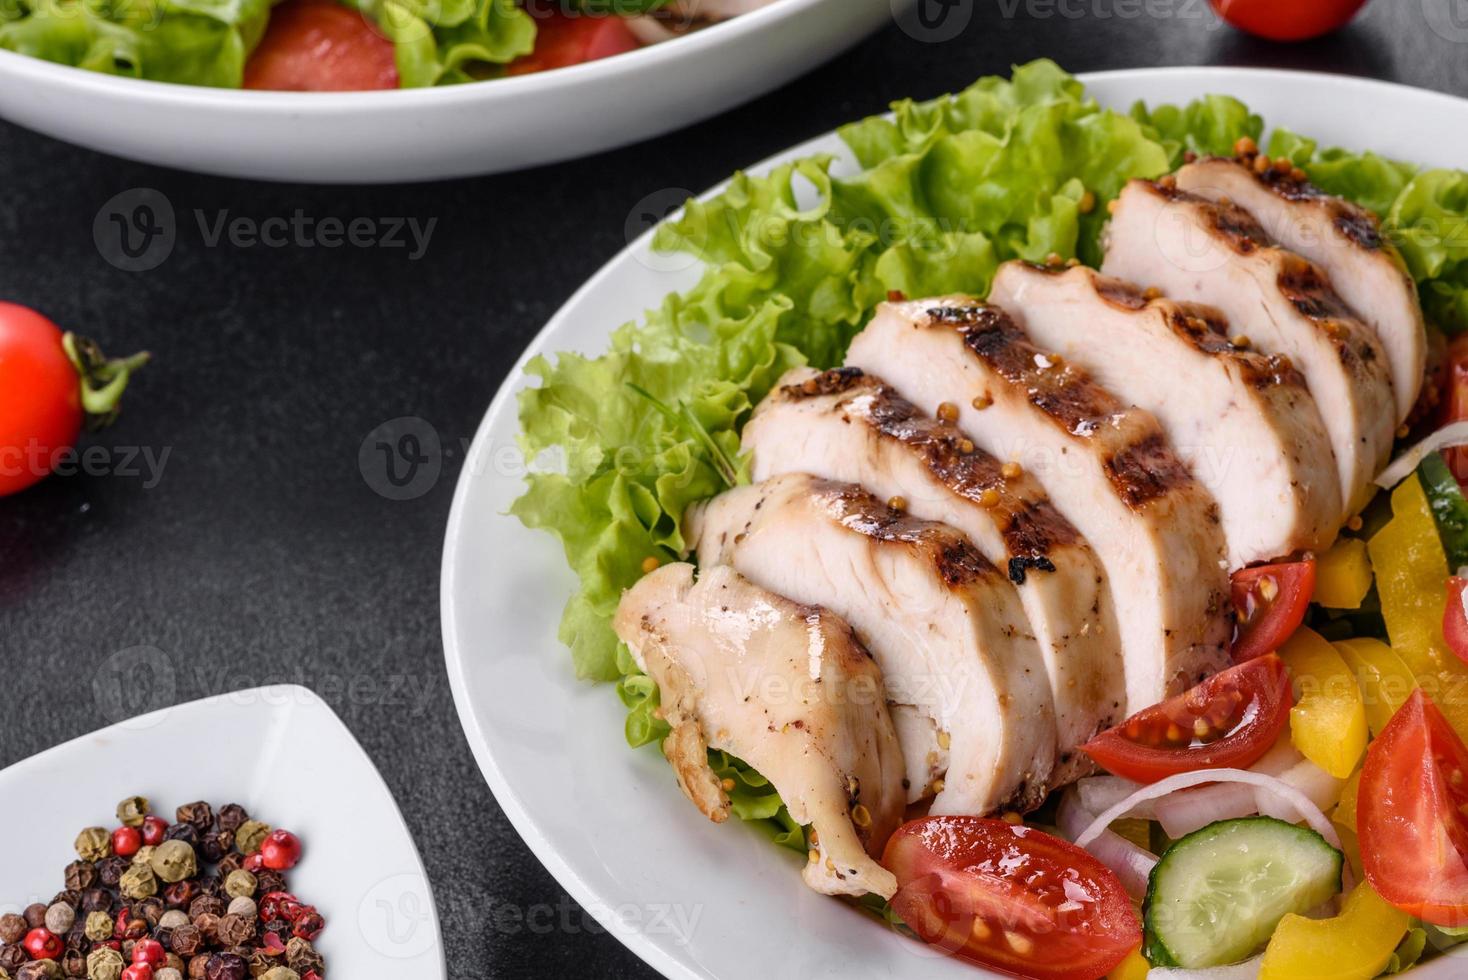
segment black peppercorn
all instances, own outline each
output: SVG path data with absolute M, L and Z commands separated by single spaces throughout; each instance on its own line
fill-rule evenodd
M 100 888 L 90 888 L 83 893 L 81 900 L 81 910 L 88 913 L 100 911 L 107 912 L 111 910 L 113 902 L 112 896 L 107 890 Z
M 300 938 L 291 938 L 286 945 L 286 955 L 287 965 L 296 972 L 303 975 L 308 972 L 314 970 L 319 974 L 325 971 L 324 959 L 315 949 L 310 941 Z
M 205 914 L 212 914 L 216 916 L 224 914 L 226 910 L 226 905 L 220 898 L 210 895 L 201 895 L 192 901 L 189 907 L 189 915 L 191 920 L 195 920 Z
M 237 804 L 228 804 L 221 808 L 218 815 L 218 824 L 221 829 L 227 830 L 233 833 L 244 823 L 250 819 L 246 810 Z
M 200 880 L 199 886 L 201 894 L 212 897 L 221 898 L 224 894 L 222 886 L 222 882 L 214 878 L 209 878 Z
M 86 954 L 79 948 L 72 947 L 66 950 L 61 961 L 63 973 L 68 977 L 83 977 L 87 976 Z
M 148 897 L 137 903 L 134 907 L 134 912 L 146 922 L 150 928 L 156 926 L 165 909 L 164 901 L 156 897 Z
M 80 899 L 80 889 L 73 890 L 68 887 L 67 889 L 57 893 L 53 898 L 50 905 L 63 904 L 75 910 L 78 907 Z
M 46 911 L 48 906 L 44 904 L 37 903 L 29 906 L 23 911 L 23 916 L 29 928 L 34 929 L 44 927 Z
M 20 915 L 12 913 L 0 915 L 0 944 L 13 945 L 21 943 L 29 929 L 25 919 Z
M 238 955 L 230 952 L 212 954 L 207 962 L 205 973 L 206 980 L 244 980 L 248 975 L 248 969 L 246 961 Z
M 98 878 L 102 885 L 109 888 L 116 888 L 120 881 L 123 874 L 127 871 L 132 863 L 126 858 L 115 855 L 104 859 L 97 864 Z
M 16 971 L 28 958 L 27 954 L 22 946 L 18 944 L 8 944 L 0 947 L 0 968 L 12 972 Z
M 244 860 L 244 856 L 236 852 L 227 853 L 218 863 L 217 872 L 221 880 L 227 877 L 231 872 L 242 869 Z
M 220 918 L 216 929 L 219 940 L 224 945 L 233 947 L 242 945 L 254 937 L 256 933 L 256 919 L 236 914 L 227 914 Z
M 165 832 L 164 841 L 177 840 L 182 841 L 197 849 L 201 836 L 198 830 L 190 824 L 180 823 L 169 826 Z
M 49 980 L 59 972 L 59 966 L 55 961 L 47 959 L 35 960 L 24 964 L 15 972 L 15 980 Z
M 275 933 L 283 939 L 290 934 L 291 924 L 288 920 L 282 919 L 273 919 L 262 924 L 259 930 L 263 933 Z
M 215 830 L 203 834 L 200 840 L 198 849 L 207 861 L 214 863 L 220 861 L 231 852 L 234 846 L 234 832 L 223 830 Z
M 178 807 L 175 814 L 178 823 L 191 825 L 201 835 L 212 829 L 214 822 L 214 816 L 212 808 L 208 802 L 198 801 Z
M 173 930 L 169 946 L 173 952 L 183 957 L 191 957 L 203 951 L 206 945 L 204 936 L 198 928 L 191 924 L 179 927 Z
M 165 889 L 164 896 L 165 905 L 170 908 L 187 908 L 199 894 L 199 888 L 196 881 L 189 879 L 184 880 L 170 885 Z
M 97 880 L 97 872 L 94 864 L 80 860 L 71 863 L 66 868 L 64 874 L 65 887 L 70 891 L 81 892 L 93 887 Z
M 266 870 L 256 871 L 257 885 L 257 894 L 267 894 L 278 891 L 287 891 L 285 876 L 276 871 Z

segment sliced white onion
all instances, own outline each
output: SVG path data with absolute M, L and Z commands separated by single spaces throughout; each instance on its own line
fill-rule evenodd
M 1081 779 L 1074 784 L 1078 794 L 1080 806 L 1094 814 L 1100 813 L 1136 792 L 1143 785 L 1120 777 L 1109 775 L 1100 775 Z M 1147 819 L 1151 818 L 1150 807 L 1137 809 L 1133 816 Z
M 1150 801 L 1159 801 L 1181 790 L 1209 783 L 1226 784 L 1234 783 L 1267 790 L 1295 808 L 1307 824 L 1335 848 L 1342 847 L 1339 835 L 1325 814 L 1304 793 L 1279 778 L 1259 773 L 1236 769 L 1209 769 L 1175 775 L 1140 789 L 1101 814 L 1074 840 L 1077 845 L 1085 848 L 1110 827 L 1111 823 L 1128 815 L 1137 805 Z M 1215 815 L 1214 820 L 1228 818 Z
M 1374 482 L 1382 488 L 1390 489 L 1410 475 L 1427 455 L 1441 449 L 1468 444 L 1468 420 L 1451 423 L 1434 432 L 1399 456 L 1377 476 Z
M 1148 980 L 1257 980 L 1260 973 L 1263 954 L 1242 962 L 1224 966 L 1196 969 L 1170 968 L 1154 968 L 1147 973 Z
M 1157 856 L 1110 830 L 1104 830 L 1086 848 L 1091 854 L 1116 873 L 1123 886 L 1131 897 L 1139 900 L 1145 896 L 1150 875 L 1158 860 Z M 1057 818 L 1058 828 L 1065 837 L 1073 839 L 1094 821 L 1095 816 L 1080 803 L 1078 792 L 1068 788 L 1062 796 Z
M 1259 802 L 1255 787 L 1237 783 L 1221 783 L 1174 793 L 1152 803 L 1154 815 L 1169 838 L 1177 839 L 1217 821 L 1252 815 L 1258 812 Z
M 1268 752 L 1248 769 L 1273 776 L 1281 776 L 1304 760 L 1304 756 L 1295 747 L 1287 729 Z
M 1298 790 L 1323 812 L 1328 812 L 1338 804 L 1346 782 L 1333 776 L 1312 762 L 1303 759 L 1278 777 L 1283 781 Z

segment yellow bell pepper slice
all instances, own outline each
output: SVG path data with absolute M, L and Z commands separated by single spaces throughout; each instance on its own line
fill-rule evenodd
M 1293 675 L 1297 699 L 1290 713 L 1291 735 L 1296 748 L 1308 759 L 1338 779 L 1347 779 L 1355 769 L 1366 747 L 1368 730 L 1362 694 L 1354 673 L 1331 644 L 1309 628 L 1301 627 L 1278 651 Z
M 1286 915 L 1278 925 L 1261 961 L 1260 980 L 1370 980 L 1384 969 L 1410 925 L 1410 917 L 1381 899 L 1367 883 L 1361 883 L 1346 898 L 1340 915 L 1330 919 L 1314 920 L 1295 914 Z
M 1145 980 L 1150 969 L 1150 965 L 1139 949 L 1132 951 L 1127 958 L 1107 975 L 1107 980 Z
M 1383 615 L 1392 647 L 1462 738 L 1468 738 L 1468 666 L 1458 660 L 1446 646 L 1441 629 L 1446 600 L 1447 560 L 1424 490 L 1414 475 L 1403 482 L 1392 493 L 1393 518 L 1370 540 L 1368 547 L 1375 574 Z
M 1343 538 L 1338 540 L 1327 552 L 1317 557 L 1315 586 L 1312 601 L 1327 608 L 1340 609 L 1358 609 L 1370 589 L 1372 581 L 1372 570 L 1366 542 L 1358 538 Z
M 1378 640 L 1370 638 L 1357 638 L 1334 643 L 1335 648 L 1355 674 L 1361 689 L 1368 723 L 1372 737 L 1377 737 L 1416 687 L 1415 678 L 1402 660 L 1390 647 Z
M 1357 810 L 1361 772 L 1359 770 L 1352 775 L 1343 788 L 1340 799 L 1331 816 L 1333 822 L 1352 831 L 1356 831 L 1357 821 Z

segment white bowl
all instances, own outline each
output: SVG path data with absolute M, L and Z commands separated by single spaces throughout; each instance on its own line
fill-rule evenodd
M 326 960 L 329 975 L 357 980 L 447 980 L 437 916 L 423 865 L 395 802 L 369 758 L 332 710 L 306 687 L 286 685 L 236 692 L 162 710 L 112 726 L 31 757 L 0 772 L 0 913 L 17 911 L 34 902 L 47 902 L 63 888 L 62 869 L 77 857 L 72 844 L 82 828 L 116 826 L 116 802 L 133 795 L 147 796 L 170 823 L 176 806 L 202 799 L 217 807 L 238 802 L 258 819 L 296 832 L 304 843 L 304 859 L 287 875 L 291 891 L 320 910 L 328 925 L 315 944 Z
M 470 450 L 454 499 L 443 561 L 442 600 L 447 666 L 461 722 L 496 799 L 534 852 L 567 890 L 650 965 L 678 979 L 819 976 L 858 980 L 901 977 L 974 980 L 986 971 L 935 956 L 918 943 L 901 939 L 843 904 L 811 893 L 799 880 L 800 859 L 737 825 L 716 826 L 701 817 L 676 788 L 671 770 L 655 750 L 630 751 L 621 736 L 624 713 L 612 689 L 575 681 L 568 652 L 555 637 L 560 613 L 575 583 L 556 542 L 546 533 L 526 529 L 505 512 L 523 489 L 523 463 L 514 450 L 518 429 L 514 394 L 528 382 L 522 367 L 531 356 L 565 350 L 601 354 L 613 328 L 698 278 L 692 263 L 651 252 L 651 231 L 600 270 L 546 325 L 498 392 Z M 1098 102 L 1124 111 L 1135 101 L 1182 102 L 1213 91 L 1239 96 L 1272 125 L 1289 127 L 1333 145 L 1364 148 L 1430 165 L 1462 167 L 1468 160 L 1468 100 L 1373 81 L 1303 73 L 1217 68 L 1138 70 L 1080 76 Z M 758 173 L 789 159 L 818 152 L 836 153 L 841 166 L 854 166 L 842 143 L 831 133 L 750 169 Z M 1411 977 L 1432 980 L 1464 975 L 1463 947 L 1454 955 L 1412 972 Z
M 879 27 L 910 0 L 779 0 L 771 5 L 688 36 L 596 62 L 543 73 L 440 88 L 358 93 L 282 93 L 211 89 L 108 76 L 0 51 L 0 117 L 60 139 L 140 161 L 229 176 L 320 183 L 400 182 L 494 173 L 585 155 L 671 131 L 769 91 L 827 59 Z

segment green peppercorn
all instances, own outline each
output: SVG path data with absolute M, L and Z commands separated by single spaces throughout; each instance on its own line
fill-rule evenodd
M 148 865 L 132 865 L 121 876 L 118 887 L 123 896 L 131 899 L 138 900 L 154 896 L 158 890 L 158 881 L 152 868 Z
M 10 973 L 3 967 L 0 967 L 0 980 L 12 980 Z
M 55 960 L 47 958 L 29 961 L 18 972 L 19 978 L 34 978 L 34 980 L 61 980 L 63 974 L 60 966 Z
M 111 855 L 111 836 L 104 828 L 94 827 L 83 830 L 76 839 L 74 845 L 77 852 L 83 861 L 91 862 L 100 861 Z
M 91 980 L 119 980 L 125 966 L 124 958 L 119 951 L 106 947 L 99 947 L 91 952 L 87 958 L 87 977 Z
M 225 879 L 223 887 L 226 894 L 232 898 L 252 897 L 257 889 L 257 880 L 254 874 L 248 871 L 242 869 L 231 872 Z
M 124 800 L 119 803 L 116 810 L 116 814 L 119 821 L 126 826 L 137 828 L 141 827 L 145 819 L 150 813 L 150 803 L 146 797 L 136 796 Z
M 183 975 L 179 969 L 172 967 L 162 967 L 153 974 L 154 980 L 183 980 Z
M 282 966 L 277 966 L 270 969 L 263 974 L 260 980 L 300 980 L 300 975 L 290 968 Z
M 150 866 L 157 877 L 170 884 L 176 883 L 192 877 L 198 873 L 197 859 L 193 849 L 189 844 L 181 840 L 168 840 L 158 845 L 149 862 Z
M 241 853 L 248 855 L 255 853 L 272 830 L 270 826 L 256 820 L 246 820 L 237 830 L 235 834 L 235 843 Z
M 94 942 L 99 942 L 112 938 L 114 931 L 115 923 L 113 918 L 108 912 L 94 911 L 87 915 L 84 928 L 86 937 Z
M 153 856 L 156 851 L 156 846 L 152 845 L 144 845 L 135 853 L 131 860 L 131 864 L 150 864 Z

